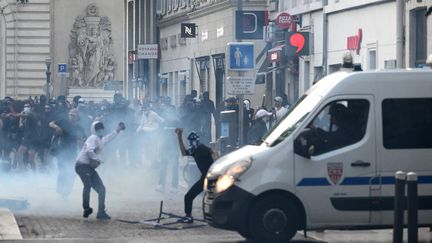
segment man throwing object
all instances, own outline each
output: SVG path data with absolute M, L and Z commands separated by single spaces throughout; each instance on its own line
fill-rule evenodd
M 198 168 L 201 173 L 200 179 L 192 186 L 186 194 L 184 198 L 184 208 L 186 216 L 181 219 L 181 222 L 186 223 L 193 223 L 192 210 L 193 201 L 203 190 L 205 177 L 209 169 L 212 164 L 218 157 L 217 153 L 210 148 L 205 145 L 200 143 L 198 135 L 194 132 L 190 133 L 187 138 L 190 144 L 190 148 L 186 150 L 182 137 L 183 133 L 183 128 L 176 128 L 175 131 L 177 134 L 180 150 L 183 156 L 192 156 L 197 164 Z

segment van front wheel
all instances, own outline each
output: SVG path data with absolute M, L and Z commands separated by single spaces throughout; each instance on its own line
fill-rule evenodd
M 285 197 L 279 196 L 268 196 L 254 203 L 250 211 L 249 224 L 250 231 L 255 239 L 259 240 L 259 242 L 286 242 L 293 238 L 299 228 L 300 222 L 300 217 L 297 209 L 294 203 Z

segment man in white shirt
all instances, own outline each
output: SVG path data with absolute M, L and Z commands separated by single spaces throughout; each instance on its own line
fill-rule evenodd
M 91 129 L 92 135 L 89 136 L 85 142 L 76 160 L 75 170 L 81 179 L 84 185 L 83 192 L 83 206 L 84 210 L 83 217 L 87 219 L 94 210 L 89 206 L 90 200 L 90 189 L 93 188 L 98 194 L 98 212 L 96 218 L 108 220 L 110 217 L 105 211 L 105 187 L 101 179 L 95 169 L 102 162 L 99 156 L 104 146 L 115 138 L 119 132 L 125 129 L 124 123 L 120 123 L 114 131 L 106 136 L 104 133 L 104 127 L 103 122 L 97 121 L 92 123 Z
M 282 107 L 283 100 L 280 96 L 278 96 L 274 98 L 275 106 L 274 112 L 273 110 L 275 116 L 276 122 L 279 122 L 286 113 L 288 111 L 283 105 Z
M 143 112 L 141 118 L 138 128 L 136 130 L 137 133 L 143 133 L 138 136 L 143 138 L 142 142 L 142 146 L 145 150 L 143 152 L 147 161 L 151 161 L 151 165 L 156 168 L 157 162 L 156 156 L 158 147 L 157 146 L 158 142 L 159 134 L 157 133 L 159 128 L 161 127 L 161 123 L 165 123 L 164 119 L 159 116 L 156 112 L 152 111 L 149 104 L 143 104 L 142 108 Z
M 159 127 L 160 123 L 164 123 L 164 119 L 160 117 L 157 113 L 151 110 L 149 105 L 143 105 L 142 110 L 143 108 L 143 113 L 141 117 L 140 123 L 137 129 L 136 128 L 136 132 L 144 131 L 145 132 L 150 132 L 154 131 Z

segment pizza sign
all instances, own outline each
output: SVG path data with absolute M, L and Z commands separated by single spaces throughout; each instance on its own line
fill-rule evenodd
M 285 30 L 283 29 L 288 29 L 291 25 L 293 21 L 292 18 L 292 16 L 285 12 L 283 12 L 279 14 L 276 19 L 276 23 L 279 27 L 280 29 Z

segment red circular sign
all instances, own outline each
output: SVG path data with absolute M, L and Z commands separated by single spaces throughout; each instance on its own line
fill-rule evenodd
M 281 12 L 276 18 L 276 23 L 279 27 L 281 29 L 287 29 L 291 26 L 292 20 L 292 16 L 285 12 Z

